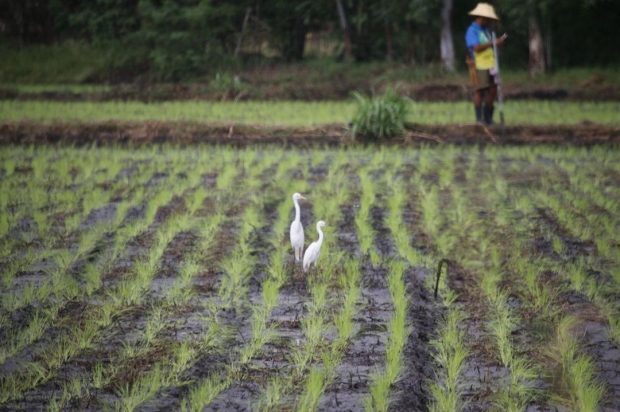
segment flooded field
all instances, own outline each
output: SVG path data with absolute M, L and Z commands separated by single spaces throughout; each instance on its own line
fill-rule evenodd
M 0 148 L 0 262 L 0 410 L 259 410 L 263 411 L 488 410 L 620 410 L 620 152 L 616 146 L 574 147 L 429 146 L 314 149 L 274 147 L 146 146 L 142 148 L 22 146 Z M 299 203 L 307 247 L 318 238 L 316 221 L 328 223 L 316 270 L 306 273 L 294 259 L 288 232 L 295 213 L 291 196 L 297 191 L 308 199 Z

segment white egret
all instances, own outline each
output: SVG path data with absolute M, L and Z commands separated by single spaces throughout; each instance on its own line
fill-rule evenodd
M 290 230 L 290 237 L 291 245 L 294 249 L 295 259 L 298 262 L 302 260 L 303 251 L 304 247 L 304 232 L 302 224 L 300 220 L 300 207 L 298 203 L 298 199 L 307 199 L 298 193 L 294 193 L 292 197 L 294 203 L 295 209 L 295 220 L 291 223 Z
M 306 273 L 309 269 L 311 264 L 314 263 L 315 268 L 319 257 L 320 251 L 324 236 L 321 227 L 328 225 L 322 220 L 316 223 L 316 227 L 319 234 L 319 239 L 311 244 L 307 249 L 304 255 L 303 260 L 303 268 Z

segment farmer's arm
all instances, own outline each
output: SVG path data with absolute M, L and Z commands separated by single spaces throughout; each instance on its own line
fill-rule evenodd
M 470 46 L 474 51 L 479 52 L 489 48 L 493 48 L 493 43 L 494 42 L 490 41 L 488 42 Z M 500 47 L 504 42 L 506 37 L 507 37 L 504 33 L 504 35 L 496 39 L 497 46 Z

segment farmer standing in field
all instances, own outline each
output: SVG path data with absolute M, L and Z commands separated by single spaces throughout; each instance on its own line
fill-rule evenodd
M 478 3 L 475 9 L 468 13 L 476 18 L 467 30 L 465 38 L 469 53 L 467 61 L 474 88 L 473 99 L 475 110 L 476 121 L 485 124 L 493 124 L 494 101 L 497 95 L 497 87 L 494 76 L 496 72 L 495 56 L 491 33 L 487 27 L 492 20 L 499 21 L 492 5 L 485 3 Z M 505 34 L 496 40 L 497 47 L 501 46 L 507 36 Z M 486 95 L 484 108 L 482 105 L 483 96 Z

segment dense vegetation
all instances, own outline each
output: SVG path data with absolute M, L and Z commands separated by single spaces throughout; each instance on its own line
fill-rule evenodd
M 279 0 L 245 1 L 173 0 L 164 1 L 144 0 L 119 1 L 115 0 L 33 0 L 0 2 L 0 40 L 4 54 L 9 50 L 19 48 L 31 58 L 47 54 L 49 45 L 60 45 L 66 50 L 79 49 L 78 55 L 89 53 L 96 69 L 83 73 L 83 80 L 101 80 L 103 74 L 114 79 L 132 78 L 144 72 L 159 80 L 179 80 L 250 64 L 269 58 L 296 60 L 312 55 L 327 55 L 336 58 L 350 58 L 356 61 L 391 60 L 425 64 L 438 61 L 442 0 L 387 0 L 380 2 L 361 0 L 325 0 L 294 2 Z M 547 62 L 551 67 L 616 65 L 620 58 L 616 50 L 620 35 L 616 29 L 617 17 L 620 13 L 620 3 L 602 0 L 534 1 L 496 0 L 495 5 L 502 18 L 497 30 L 510 33 L 510 40 L 504 50 L 505 63 L 517 67 L 526 67 L 528 59 L 528 31 L 532 20 L 540 26 L 547 52 Z M 466 13 L 475 6 L 475 0 L 454 3 L 452 23 L 457 68 L 463 68 L 464 45 L 463 34 L 471 19 Z M 346 19 L 346 30 L 341 30 L 341 17 Z M 342 4 L 342 15 L 338 13 L 337 3 Z M 20 56 L 10 55 L 13 60 Z

